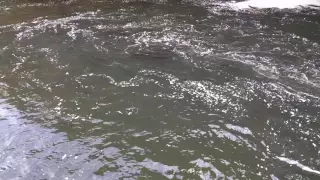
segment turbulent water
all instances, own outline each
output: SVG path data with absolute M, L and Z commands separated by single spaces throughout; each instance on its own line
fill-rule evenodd
M 253 180 L 266 179 L 311 180 L 320 178 L 320 12 L 316 5 L 287 9 L 258 9 L 242 2 L 193 0 L 187 1 L 137 1 L 83 0 L 63 1 L 7 0 L 0 3 L 0 180 L 36 179 L 78 180 L 99 179 L 204 179 Z

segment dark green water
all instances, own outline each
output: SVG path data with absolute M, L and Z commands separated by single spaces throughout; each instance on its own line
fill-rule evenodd
M 181 179 L 276 180 L 280 179 L 299 180 L 320 179 L 320 66 L 320 11 L 308 8 L 283 10 L 269 9 L 234 10 L 223 2 L 207 1 L 154 1 L 140 2 L 134 1 L 78 0 L 56 3 L 40 1 L 0 1 L 0 180 L 41 180 L 138 179 Z

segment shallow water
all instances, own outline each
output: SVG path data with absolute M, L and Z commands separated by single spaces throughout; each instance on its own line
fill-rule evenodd
M 298 180 L 319 179 L 320 113 L 320 14 L 318 9 L 309 7 L 292 9 L 244 9 L 234 8 L 236 3 L 212 1 L 103 1 L 78 0 L 57 2 L 17 0 L 0 2 L 0 128 L 0 179 L 84 179 L 254 179 L 293 179 Z

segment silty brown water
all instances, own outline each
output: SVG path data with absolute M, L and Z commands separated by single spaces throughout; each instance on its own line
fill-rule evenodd
M 319 11 L 310 8 L 296 9 L 263 9 L 235 10 L 225 2 L 209 1 L 97 1 L 81 0 L 54 2 L 16 0 L 0 2 L 0 90 L 1 94 L 0 113 L 0 179 L 73 179 L 77 180 L 98 179 L 265 179 L 319 179 L 320 169 L 319 154 L 320 80 Z

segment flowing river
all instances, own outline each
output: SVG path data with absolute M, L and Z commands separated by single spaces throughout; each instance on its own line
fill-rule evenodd
M 0 1 L 0 180 L 122 180 L 141 179 L 160 180 L 164 179 L 209 180 L 320 180 L 320 11 L 317 4 L 290 7 L 283 3 L 277 8 L 262 9 L 246 2 L 203 0 L 147 0 L 143 1 L 127 0 L 77 0 L 65 1 L 31 0 Z M 273 4 L 263 3 L 262 8 Z

